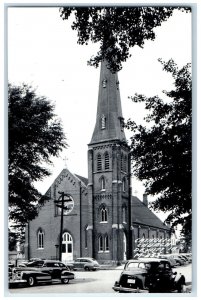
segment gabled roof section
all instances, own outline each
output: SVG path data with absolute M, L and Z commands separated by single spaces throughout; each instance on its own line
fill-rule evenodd
M 82 176 L 75 174 L 74 174 L 87 188 L 88 183 L 88 179 Z
M 134 196 L 132 196 L 132 223 L 136 223 L 140 225 L 146 225 L 157 228 L 161 229 L 170 230 L 170 228 L 163 223 L 145 204 L 136 197 Z
M 121 104 L 118 76 L 117 73 L 114 74 L 108 69 L 106 61 L 102 61 L 101 66 L 99 88 L 98 102 L 97 111 L 96 122 L 94 130 L 90 144 L 98 143 L 107 141 L 114 140 L 126 141 L 126 139 L 123 127 L 123 118 Z
M 56 178 L 53 182 L 48 189 L 45 194 L 45 196 L 50 197 L 51 197 L 51 187 L 58 182 L 58 181 L 66 176 L 66 174 L 70 174 L 71 177 L 74 177 L 74 180 L 77 181 L 81 181 L 83 187 L 86 188 L 88 183 L 88 179 L 79 175 L 74 174 L 70 172 L 67 168 L 64 168 Z

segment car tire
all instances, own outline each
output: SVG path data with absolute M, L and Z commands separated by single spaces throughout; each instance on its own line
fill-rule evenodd
M 69 283 L 69 279 L 68 278 L 64 278 L 63 280 L 62 278 L 62 283 L 64 284 L 68 284 Z
M 30 288 L 31 287 L 35 285 L 35 278 L 33 276 L 29 276 L 27 280 L 27 284 Z
M 90 271 L 89 267 L 85 267 L 84 270 L 86 271 Z

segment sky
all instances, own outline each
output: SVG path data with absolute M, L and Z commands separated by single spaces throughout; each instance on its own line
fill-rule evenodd
M 87 160 L 88 143 L 90 142 L 95 124 L 100 70 L 87 65 L 87 60 L 98 51 L 98 45 L 91 44 L 87 46 L 77 45 L 77 33 L 71 29 L 71 22 L 62 20 L 59 13 L 59 9 L 55 7 L 9 7 L 8 12 L 8 32 L 7 36 L 8 78 L 9 82 L 16 85 L 26 83 L 36 88 L 37 94 L 46 97 L 55 104 L 55 112 L 62 121 L 69 147 L 61 153 L 60 157 L 53 160 L 54 166 L 49 168 L 53 174 L 42 182 L 37 182 L 36 187 L 44 194 L 65 166 L 73 173 L 88 177 Z M 162 66 L 158 61 L 159 57 L 166 61 L 172 58 L 180 67 L 192 61 L 192 15 L 184 12 L 178 11 L 159 27 L 155 29 L 156 37 L 155 41 L 145 41 L 144 48 L 135 47 L 131 49 L 132 56 L 123 64 L 123 68 L 119 73 L 120 90 L 123 115 L 126 120 L 130 118 L 139 123 L 143 121 L 145 114 L 143 107 L 133 103 L 128 97 L 138 93 L 148 96 L 158 95 L 164 97 L 163 90 L 171 90 L 173 81 L 171 75 L 162 70 Z M 133 193 L 141 199 L 144 192 L 142 183 L 133 178 Z M 130 133 L 126 131 L 126 135 L 129 140 Z M 63 160 L 67 156 L 67 161 Z

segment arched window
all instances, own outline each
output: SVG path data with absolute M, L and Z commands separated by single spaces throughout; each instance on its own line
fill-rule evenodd
M 37 237 L 37 241 L 38 249 L 43 249 L 44 247 L 44 231 L 43 233 L 42 229 L 39 229 Z
M 105 170 L 108 170 L 110 166 L 109 157 L 109 155 L 106 151 L 105 156 Z
M 109 251 L 109 239 L 107 234 L 104 239 L 104 249 L 105 251 Z
M 105 190 L 105 178 L 103 177 L 101 177 L 101 190 Z
M 103 251 L 103 237 L 101 236 L 99 236 L 98 241 L 98 249 L 99 251 Z
M 123 223 L 126 223 L 127 222 L 126 217 L 126 208 L 127 207 L 123 206 L 122 211 L 122 219 Z
M 101 171 L 102 169 L 102 159 L 101 154 L 98 154 L 97 157 L 97 171 Z
M 125 192 L 126 190 L 126 180 L 127 179 L 123 178 L 122 183 L 122 191 Z
M 121 155 L 121 171 L 123 171 L 123 152 Z
M 62 240 L 65 242 L 72 242 L 72 237 L 69 233 L 65 232 L 64 234 L 63 232 Z
M 106 208 L 104 207 L 102 207 L 101 212 L 101 222 L 108 222 L 108 212 Z
M 101 129 L 105 129 L 106 127 L 106 119 L 105 115 L 102 115 L 101 118 Z
M 124 159 L 124 164 L 123 168 L 126 173 L 127 171 L 127 156 L 125 154 Z
M 85 248 L 89 247 L 88 246 L 88 240 L 87 242 L 88 237 L 88 233 L 87 228 L 89 226 L 85 226 Z

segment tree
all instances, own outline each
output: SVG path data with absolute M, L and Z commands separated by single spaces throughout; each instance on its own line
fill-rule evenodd
M 127 121 L 126 127 L 134 133 L 131 139 L 131 158 L 133 162 L 133 174 L 140 180 L 144 181 L 146 189 L 146 193 L 156 196 L 156 200 L 151 204 L 155 210 L 159 210 L 170 213 L 166 221 L 171 221 L 174 225 L 183 224 L 185 233 L 191 232 L 191 217 L 192 209 L 191 192 L 192 171 L 191 167 L 192 163 L 192 153 L 191 149 L 192 145 L 192 103 L 190 63 L 179 69 L 172 59 L 165 63 L 160 60 L 165 71 L 170 72 L 173 77 L 175 88 L 169 92 L 164 91 L 165 95 L 168 96 L 168 100 L 163 100 L 156 96 L 148 98 L 143 95 L 136 95 L 130 98 L 135 102 L 141 102 L 145 104 L 145 108 L 149 113 L 144 117 L 145 125 L 138 125 L 132 120 Z
M 68 20 L 72 12 L 74 12 L 75 18 L 71 27 L 78 32 L 78 44 L 86 44 L 87 45 L 90 40 L 93 43 L 100 43 L 100 49 L 96 55 L 89 60 L 89 64 L 97 67 L 101 61 L 105 59 L 108 63 L 108 66 L 112 72 L 119 71 L 122 67 L 122 62 L 125 62 L 130 55 L 129 48 L 136 46 L 143 47 L 145 40 L 154 40 L 155 38 L 154 28 L 160 25 L 170 17 L 175 9 L 179 9 L 190 13 L 191 9 L 190 7 L 150 6 L 134 6 L 126 7 L 118 6 L 108 7 L 110 6 L 102 7 L 95 6 L 83 7 L 76 7 L 64 7 L 60 9 L 60 15 L 63 20 Z
M 62 126 L 61 121 L 57 119 L 54 113 L 54 106 L 45 97 L 37 96 L 36 91 L 28 85 L 16 86 L 9 84 L 8 89 L 8 106 L 9 124 L 8 129 L 9 151 L 9 219 L 13 221 L 15 225 L 23 226 L 28 221 L 32 219 L 37 215 L 38 209 L 38 205 L 42 203 L 45 198 L 40 194 L 34 186 L 34 182 L 41 180 L 46 176 L 50 175 L 50 171 L 42 163 L 51 164 L 51 156 L 58 156 L 60 151 L 67 146 L 66 140 Z

